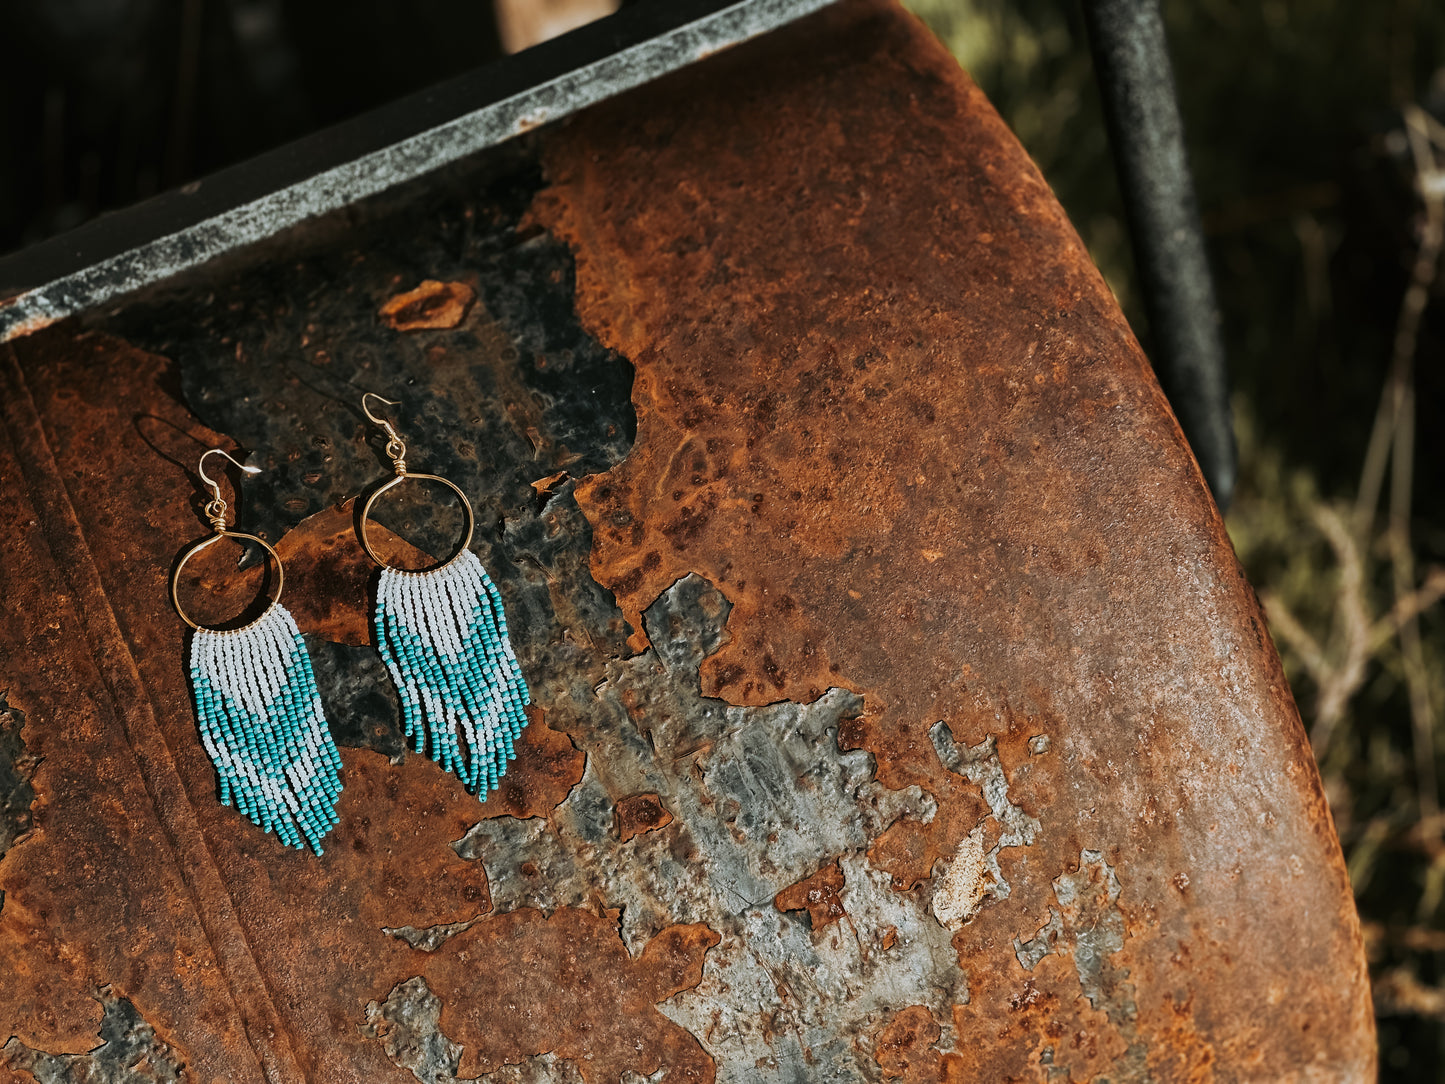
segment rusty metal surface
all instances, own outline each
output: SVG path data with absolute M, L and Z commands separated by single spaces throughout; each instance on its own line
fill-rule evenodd
M 1311 757 L 1255 604 L 1172 418 L 1106 289 L 1021 149 L 940 47 L 891 6 L 859 1 L 551 131 L 399 200 L 371 205 L 150 297 L 0 347 L 0 500 L 11 516 L 0 565 L 9 618 L 0 627 L 0 788 L 10 845 L 0 866 L 0 1081 L 116 1079 L 126 1057 L 195 1081 L 862 1081 L 1368 1078 L 1374 1041 L 1357 922 Z M 167 608 L 166 577 L 180 547 L 203 531 L 188 470 L 209 445 L 242 446 L 263 469 L 234 501 L 241 523 L 276 543 L 345 765 L 340 825 L 322 858 L 282 850 L 217 801 L 184 683 L 182 625 Z M 535 708 L 511 772 L 484 806 L 399 740 L 397 705 L 366 632 L 368 568 L 350 533 L 355 500 L 386 468 L 358 402 L 362 389 L 395 397 L 410 462 L 463 484 L 479 514 L 474 546 L 501 589 Z M 416 500 L 384 511 L 390 546 L 438 552 L 454 541 L 455 511 Z M 191 585 L 218 607 L 234 606 L 260 568 L 223 583 L 219 565 Z
M 622 465 L 579 486 L 578 501 L 597 529 L 592 569 L 639 631 L 641 611 L 683 573 L 705 575 L 731 600 L 730 641 L 702 665 L 703 692 L 743 704 L 812 700 L 842 686 L 864 703 L 852 741 L 876 756 L 878 779 L 889 787 L 918 786 L 940 803 L 932 822 L 891 828 L 917 836 L 921 861 L 885 861 L 920 900 L 942 861 L 970 859 L 969 835 L 980 831 L 989 886 L 977 914 L 952 940 L 968 991 L 943 1018 L 971 1077 L 1020 1078 L 1065 1070 L 1077 1077 L 1367 1075 L 1372 1028 L 1353 904 L 1307 743 L 1251 594 L 1167 407 L 1104 284 L 1025 154 L 941 48 L 905 19 L 853 9 L 850 32 L 804 59 L 780 38 L 676 81 L 646 109 L 606 107 L 547 146 L 549 178 L 537 217 L 575 246 L 583 323 L 637 366 L 638 442 Z M 1062 931 L 1032 970 L 1012 950 L 1057 915 Z M 938 721 L 967 759 L 990 742 L 998 771 L 938 755 Z M 980 790 L 992 815 L 974 820 Z M 969 813 L 949 815 L 961 791 Z

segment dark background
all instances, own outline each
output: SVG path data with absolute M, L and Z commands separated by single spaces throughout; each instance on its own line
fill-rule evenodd
M 1406 123 L 1445 122 L 1445 5 L 1435 0 L 1165 0 L 1164 8 L 1230 358 L 1242 476 L 1228 523 L 1239 554 L 1262 597 L 1316 749 L 1365 924 L 1379 1019 L 1384 1080 L 1445 1079 L 1445 854 L 1438 795 L 1445 701 L 1445 625 L 1437 605 L 1396 630 L 1390 610 L 1445 592 L 1445 425 L 1445 321 L 1442 277 L 1413 267 L 1431 229 L 1431 171 L 1411 149 Z M 0 253 L 11 251 L 502 55 L 497 20 L 489 4 L 439 0 L 0 0 Z M 910 0 L 990 95 L 1053 185 L 1146 346 L 1149 342 L 1079 7 L 1069 0 Z M 1372 432 L 1392 451 L 1375 507 L 1359 507 Z M 1393 425 L 1377 430 L 1377 413 L 1392 362 L 1414 403 Z M 1425 293 L 1418 334 L 1397 345 L 1400 310 L 1413 278 Z M 1322 722 L 1321 692 L 1329 686 L 1344 700 L 1337 719 Z M 1360 623 L 1386 632 L 1358 655 Z M 1445 166 L 1445 127 L 1427 153 Z
M 161 0 L 0 0 L 0 145 L 8 149 L 0 161 L 0 254 L 77 225 L 102 210 L 124 206 L 501 56 L 497 25 L 490 3 L 453 0 Z

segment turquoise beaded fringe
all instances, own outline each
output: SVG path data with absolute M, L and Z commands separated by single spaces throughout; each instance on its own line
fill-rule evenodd
M 494 790 L 515 755 L 514 744 L 525 724 L 529 693 L 511 646 L 501 596 L 475 554 L 465 549 L 445 566 L 422 573 L 384 567 L 380 576 L 374 618 L 378 647 L 401 696 L 406 734 L 413 746 L 459 777 L 472 794 Z
M 319 856 L 322 840 L 338 820 L 335 807 L 341 788 L 339 755 L 327 725 L 307 650 L 291 614 L 277 603 L 254 623 L 236 631 L 197 630 L 191 642 L 190 675 L 200 722 L 202 741 L 218 773 L 221 802 L 235 806 L 254 823 L 292 847 L 310 846 Z

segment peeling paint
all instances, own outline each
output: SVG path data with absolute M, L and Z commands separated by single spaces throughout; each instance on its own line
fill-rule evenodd
M 985 895 L 1002 900 L 1010 897 L 1012 889 L 999 864 L 999 853 L 1006 848 L 1030 846 L 1041 831 L 1040 821 L 1012 801 L 1009 795 L 1009 783 L 998 756 L 996 736 L 991 735 L 974 747 L 960 747 L 956 742 L 951 729 L 945 721 L 939 721 L 931 728 L 929 735 L 939 759 L 945 767 L 980 787 L 999 832 L 996 842 L 981 856 L 987 879 L 979 878 L 982 889 L 979 901 L 968 914 L 975 914 Z
M 95 996 L 102 1006 L 102 1019 L 98 1034 L 102 1041 L 96 1048 L 84 1054 L 53 1054 L 33 1049 L 13 1036 L 0 1048 L 0 1065 L 30 1074 L 40 1084 L 180 1084 L 190 1079 L 184 1054 L 159 1036 L 154 1027 L 145 1020 L 132 1002 L 108 985 L 98 989 Z
M 838 749 L 837 726 L 861 707 L 856 695 L 834 688 L 812 703 L 741 707 L 701 696 L 699 666 L 723 641 L 729 604 L 708 582 L 691 575 L 674 584 L 644 615 L 651 647 L 640 655 L 610 663 L 597 702 L 607 721 L 596 729 L 582 781 L 546 821 L 499 818 L 479 822 L 455 847 L 461 856 L 483 861 L 496 910 L 590 906 L 616 909 L 622 938 L 635 951 L 665 924 L 706 920 L 721 933 L 722 945 L 708 955 L 702 983 L 659 1006 L 662 1012 L 697 1037 L 716 1061 L 719 1081 L 872 1078 L 858 1042 L 881 1016 L 901 1004 L 926 1004 L 944 1021 L 953 1002 L 967 1002 L 967 982 L 944 930 L 918 895 L 895 892 L 888 873 L 870 867 L 865 854 L 872 839 L 901 815 L 930 819 L 936 804 L 916 786 L 894 792 L 876 782 L 870 754 Z M 836 858 L 842 884 L 836 895 L 847 916 L 816 938 L 812 923 L 777 911 L 774 898 Z M 672 824 L 623 842 L 613 830 L 615 799 L 639 791 L 657 794 L 675 814 Z
M 461 1046 L 446 1037 L 440 1028 L 441 1003 L 422 977 L 416 976 L 396 985 L 383 1002 L 371 1001 L 366 1007 L 362 1034 L 381 1042 L 388 1058 L 399 1067 L 410 1070 L 421 1084 L 442 1084 L 455 1080 L 462 1051 Z
M 405 942 L 415 949 L 427 952 L 433 952 L 451 938 L 471 928 L 482 916 L 458 922 L 437 924 L 422 928 L 412 926 L 392 927 L 383 927 L 383 932 Z
M 996 848 L 1029 846 L 1033 843 L 1040 829 L 1040 822 L 1009 799 L 1009 783 L 998 757 L 997 739 L 991 735 L 974 747 L 960 747 L 956 743 L 951 729 L 945 721 L 938 721 L 929 732 L 936 751 L 945 767 L 981 787 L 993 817 L 1002 831 Z
M 1063 930 L 1061 913 L 1055 908 L 1050 907 L 1050 920 L 1028 940 L 1014 939 L 1014 952 L 1021 966 L 1028 970 L 1033 970 L 1044 956 L 1054 953 L 1057 941 Z
M 1073 958 L 1083 992 L 1093 1006 L 1104 1011 L 1117 1027 L 1133 1021 L 1137 1014 L 1133 985 L 1127 982 L 1128 970 L 1113 965 L 1110 958 L 1124 948 L 1125 938 L 1124 918 L 1118 904 L 1122 889 L 1114 868 L 1105 861 L 1102 851 L 1083 850 L 1077 871 L 1060 875 L 1053 883 L 1064 923 L 1073 933 Z
M 1049 907 L 1050 918 L 1027 942 L 1015 937 L 1013 945 L 1017 960 L 1028 971 L 1036 969 L 1045 956 L 1057 954 L 1071 957 L 1082 994 L 1094 1009 L 1103 1012 L 1128 1045 L 1115 1070 L 1121 1079 L 1140 1079 L 1144 1071 L 1146 1046 L 1138 1040 L 1136 990 L 1128 980 L 1130 970 L 1113 962 L 1112 957 L 1124 950 L 1127 930 L 1119 904 L 1122 887 L 1116 872 L 1099 850 L 1081 850 L 1077 869 L 1063 873 L 1052 882 L 1058 907 Z M 1054 1063 L 1059 1054 L 1051 1047 L 1044 1051 L 1051 1080 L 1056 1072 L 1067 1078 L 1067 1071 Z
M 990 873 L 985 854 L 982 828 L 977 828 L 960 843 L 952 862 L 948 864 L 934 891 L 931 906 L 934 916 L 941 925 L 950 930 L 956 930 L 973 918 L 981 906 L 990 886 Z

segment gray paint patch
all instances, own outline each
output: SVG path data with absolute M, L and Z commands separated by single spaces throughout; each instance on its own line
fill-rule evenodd
M 674 923 L 705 922 L 723 937 L 707 957 L 701 984 L 658 1005 L 660 1012 L 695 1035 L 715 1061 L 719 1083 L 804 1080 L 865 1081 L 879 1075 L 863 1041 L 900 1006 L 926 1005 L 944 1026 L 943 1049 L 952 1044 L 950 1005 L 967 1001 L 967 976 L 959 970 L 948 932 L 932 917 L 928 892 L 898 893 L 887 874 L 869 867 L 865 853 L 872 839 L 903 814 L 927 821 L 937 810 L 932 798 L 915 787 L 893 792 L 876 782 L 871 754 L 837 748 L 837 724 L 862 709 L 857 695 L 834 688 L 811 704 L 784 702 L 759 708 L 739 707 L 701 696 L 698 665 L 722 643 L 729 604 L 706 580 L 690 575 L 671 587 L 644 615 L 652 648 L 632 658 L 610 662 L 597 694 L 595 727 L 582 743 L 589 755 L 583 779 L 547 821 L 500 818 L 480 822 L 455 846 L 460 855 L 484 862 L 496 913 L 522 908 L 595 907 L 600 886 L 606 886 L 605 906 L 621 908 L 620 934 L 634 955 L 656 932 Z M 844 876 L 844 917 L 815 935 L 805 914 L 778 912 L 773 896 L 837 859 Z M 676 817 L 671 824 L 621 843 L 615 827 L 615 801 L 637 793 L 657 793 Z
M 1083 850 L 1081 854 L 1079 870 L 1064 874 L 1053 881 L 1055 895 L 1062 910 L 1063 920 L 1074 934 L 1073 957 L 1083 991 L 1095 1008 L 1104 1010 L 1112 1023 L 1119 1028 L 1135 1019 L 1134 985 L 1126 982 L 1128 970 L 1111 964 L 1110 957 L 1123 949 L 1125 933 L 1123 916 L 1117 904 L 1122 890 L 1114 868 L 1106 863 L 1100 851 Z
M 408 926 L 395 928 L 383 927 L 383 932 L 405 942 L 415 949 L 432 953 L 452 937 L 468 930 L 484 916 L 479 915 L 470 919 L 454 923 L 438 924 L 423 928 Z
M 1008 780 L 998 757 L 995 736 L 990 735 L 976 746 L 960 747 L 947 723 L 939 720 L 930 730 L 930 737 L 941 762 L 945 767 L 980 787 L 993 817 L 1001 829 L 997 842 L 983 857 L 990 879 L 985 893 L 999 900 L 1011 896 L 1011 886 L 1003 874 L 998 861 L 999 852 L 1005 848 L 1031 846 L 1041 829 L 1040 821 L 1010 801 Z
M 1015 937 L 1014 944 L 1015 954 L 1020 964 L 1027 970 L 1033 970 L 1044 957 L 1057 952 L 1057 942 L 1063 932 L 1062 915 L 1056 908 L 1050 907 L 1050 920 L 1036 932 L 1034 937 L 1025 942 Z
M 363 1035 L 380 1040 L 392 1063 L 409 1070 L 421 1084 L 450 1084 L 458 1079 L 456 1073 L 464 1048 L 447 1037 L 440 1028 L 441 1003 L 422 977 L 418 976 L 396 985 L 383 1002 L 370 1001 L 366 1009 L 366 1022 L 361 1029 Z M 485 1084 L 584 1084 L 576 1064 L 548 1053 L 500 1068 L 494 1072 L 465 1080 Z
M 1123 950 L 1126 934 L 1124 917 L 1118 903 L 1123 890 L 1114 868 L 1106 862 L 1101 851 L 1081 850 L 1078 870 L 1063 873 L 1052 882 L 1058 907 L 1050 907 L 1050 920 L 1027 941 L 1014 939 L 1015 954 L 1023 968 L 1031 971 L 1043 957 L 1054 953 L 1072 956 L 1082 993 L 1094 1008 L 1103 1012 L 1129 1045 L 1119 1065 L 1119 1079 L 1144 1079 L 1146 1050 L 1137 1033 L 1136 987 L 1128 981 L 1129 970 L 1112 962 L 1112 956 Z M 1049 1066 L 1050 1080 L 1056 1072 L 1066 1079 L 1068 1074 L 1053 1065 L 1058 1053 L 1048 1047 L 1043 1065 Z
M 186 1056 L 158 1036 L 129 999 L 117 995 L 108 984 L 97 991 L 96 998 L 102 1005 L 103 1015 L 99 1033 L 102 1044 L 85 1054 L 53 1054 L 32 1049 L 13 1036 L 0 1050 L 0 1064 L 10 1069 L 29 1073 L 40 1084 L 175 1084 L 192 1079 L 186 1068 Z

